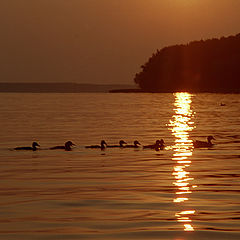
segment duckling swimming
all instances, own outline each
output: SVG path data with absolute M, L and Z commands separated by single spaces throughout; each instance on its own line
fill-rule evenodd
M 213 142 L 212 144 L 211 140 L 215 140 L 216 139 L 212 136 L 208 136 L 207 138 L 207 142 L 203 141 L 201 141 L 197 140 L 193 142 L 194 149 L 195 148 L 206 148 L 211 147 L 213 146 Z
M 107 147 L 107 143 L 103 140 L 102 140 L 100 145 L 95 145 L 85 146 L 85 148 L 86 148 L 97 149 L 95 148 L 99 149 L 99 147 L 102 151 L 103 150 Z
M 40 146 L 37 142 L 33 142 L 32 145 L 32 147 L 17 147 L 13 149 L 16 150 L 30 150 L 34 151 L 38 150 L 37 146 L 39 146 L 40 148 Z
M 50 150 L 63 149 L 66 151 L 70 151 L 73 149 L 70 147 L 75 146 L 77 146 L 75 144 L 70 141 L 67 141 L 64 146 L 59 146 L 51 147 Z
M 139 148 L 139 145 L 142 145 L 136 140 L 135 140 L 133 145 L 125 145 L 124 148 Z
M 119 145 L 109 145 L 106 147 L 110 148 L 114 148 L 118 147 L 122 148 L 126 146 L 123 145 L 127 143 L 126 142 L 122 140 L 120 140 L 119 143 Z
M 143 146 L 144 149 L 148 148 L 149 149 L 155 149 L 157 151 L 165 149 L 164 148 L 164 140 L 162 139 L 160 140 L 156 140 L 155 144 L 151 145 L 149 145 Z

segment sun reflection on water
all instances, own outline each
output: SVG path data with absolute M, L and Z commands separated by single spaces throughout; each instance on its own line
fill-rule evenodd
M 190 176 L 190 172 L 187 170 L 191 164 L 191 159 L 193 147 L 193 142 L 189 138 L 189 132 L 194 129 L 193 115 L 195 115 L 191 109 L 192 95 L 188 93 L 175 93 L 174 114 L 171 119 L 169 124 L 172 134 L 175 138 L 175 143 L 173 147 L 173 151 L 174 151 L 172 159 L 176 164 L 173 170 L 173 175 L 175 179 L 172 185 L 176 186 L 176 195 L 172 202 L 177 204 L 181 204 L 185 203 L 189 200 L 189 196 L 192 192 L 192 189 L 198 186 L 190 184 L 194 179 Z M 184 231 L 194 231 L 192 224 L 191 216 L 195 215 L 195 210 L 185 210 L 175 214 L 177 221 L 184 224 Z

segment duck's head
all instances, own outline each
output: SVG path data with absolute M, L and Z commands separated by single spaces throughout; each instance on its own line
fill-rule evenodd
M 142 145 L 138 142 L 140 141 L 135 140 L 134 143 L 134 145 Z
M 124 140 L 120 140 L 119 143 L 120 145 L 127 144 Z
M 164 140 L 162 138 L 161 140 L 158 140 L 156 141 L 156 145 L 163 145 L 164 144 Z
M 208 136 L 207 139 L 208 141 L 215 140 L 217 140 L 212 136 Z
M 164 144 L 165 143 L 163 139 L 161 139 L 160 142 L 160 144 Z
M 70 141 L 68 141 L 65 143 L 65 147 L 68 148 L 72 146 L 77 146 L 75 144 Z
M 103 141 L 102 139 L 101 144 L 102 146 L 106 145 L 107 147 L 107 144 L 104 139 Z
M 37 142 L 33 142 L 32 144 L 32 148 L 33 146 L 35 149 L 36 146 L 40 147 L 40 146 Z

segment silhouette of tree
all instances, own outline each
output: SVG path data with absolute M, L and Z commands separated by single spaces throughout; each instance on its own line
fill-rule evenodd
M 217 39 L 194 41 L 186 45 L 177 45 L 164 48 L 155 52 L 145 64 L 141 66 L 141 71 L 135 75 L 134 81 L 142 90 L 150 92 L 172 92 L 179 91 L 202 92 L 240 92 L 240 34 L 235 35 L 237 36 L 224 37 Z

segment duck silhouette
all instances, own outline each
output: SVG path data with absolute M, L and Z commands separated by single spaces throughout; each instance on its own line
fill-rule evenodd
M 120 140 L 119 143 L 119 145 L 109 145 L 106 147 L 111 148 L 115 148 L 120 147 L 121 148 L 126 147 L 123 145 L 127 143 L 123 140 Z
M 32 145 L 32 147 L 17 147 L 13 149 L 16 150 L 29 150 L 34 151 L 38 150 L 37 146 L 40 147 L 40 146 L 37 142 L 33 142 Z
M 65 145 L 63 146 L 55 146 L 50 148 L 50 150 L 63 149 L 66 151 L 70 151 L 73 149 L 70 147 L 75 146 L 77 146 L 75 144 L 70 141 L 65 142 Z
M 208 136 L 207 138 L 207 142 L 203 141 L 198 141 L 200 140 L 193 141 L 193 144 L 194 148 L 206 148 L 211 147 L 214 145 L 211 141 L 216 139 L 212 136 Z
M 150 145 L 146 145 L 142 147 L 145 149 L 155 149 L 157 151 L 165 149 L 164 148 L 164 140 L 162 139 L 160 140 L 156 140 L 155 144 Z
M 138 142 L 140 141 L 135 140 L 133 145 L 125 145 L 124 148 L 139 148 L 139 145 L 142 145 Z
M 106 144 L 105 140 L 102 140 L 100 145 L 95 145 L 85 146 L 85 148 L 95 149 L 99 149 L 104 150 L 107 146 L 107 142 Z

